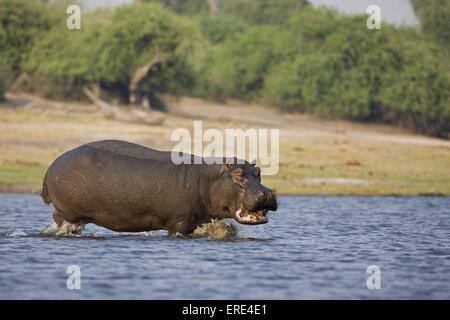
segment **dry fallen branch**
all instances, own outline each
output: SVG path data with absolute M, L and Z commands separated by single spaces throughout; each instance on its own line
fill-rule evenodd
M 102 100 L 99 96 L 100 91 L 97 85 L 90 88 L 84 87 L 83 90 L 86 95 L 94 104 L 98 106 L 101 112 L 106 116 L 123 122 L 140 123 L 152 125 L 161 125 L 164 121 L 164 117 L 161 112 L 139 110 L 135 108 L 129 108 L 129 110 L 124 110 L 120 107 L 114 106 Z

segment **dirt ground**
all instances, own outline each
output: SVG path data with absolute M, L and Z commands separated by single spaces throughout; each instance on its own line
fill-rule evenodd
M 311 194 L 408 195 L 450 195 L 450 141 L 426 137 L 388 126 L 380 125 L 357 124 L 345 121 L 322 120 L 309 115 L 293 114 L 284 114 L 272 109 L 256 105 L 243 105 L 233 101 L 226 104 L 219 104 L 186 97 L 182 98 L 164 97 L 168 111 L 160 115 L 165 119 L 162 124 L 152 125 L 119 121 L 103 115 L 95 105 L 84 103 L 70 103 L 44 100 L 30 95 L 9 93 L 5 102 L 0 103 L 0 192 L 38 192 L 47 166 L 62 152 L 89 141 L 105 139 L 121 139 L 164 150 L 171 150 L 176 142 L 169 140 L 174 129 L 186 128 L 192 131 L 194 120 L 203 120 L 203 128 L 280 129 L 280 164 L 278 174 L 263 177 L 263 182 L 283 194 Z

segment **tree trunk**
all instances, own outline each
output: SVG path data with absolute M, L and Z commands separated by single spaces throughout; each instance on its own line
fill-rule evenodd
M 152 70 L 161 64 L 160 51 L 158 47 L 156 55 L 153 59 L 143 66 L 134 71 L 131 78 L 129 85 L 129 103 L 135 105 L 140 105 L 142 101 L 142 97 L 141 93 L 139 89 L 139 85 L 149 74 Z
M 219 1 L 221 0 L 208 0 L 209 8 L 210 6 L 210 11 L 212 16 L 218 16 L 219 12 Z

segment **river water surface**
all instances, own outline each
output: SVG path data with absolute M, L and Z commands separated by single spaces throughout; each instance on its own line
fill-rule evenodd
M 50 222 L 51 208 L 34 195 L 0 195 L 0 299 L 123 299 L 127 298 L 160 299 L 417 299 L 450 299 L 450 197 L 308 197 L 302 196 L 280 197 L 279 211 L 270 215 L 270 223 L 258 226 L 238 226 L 238 236 L 231 240 L 217 240 L 206 238 L 189 239 L 182 237 L 168 238 L 165 232 L 157 232 L 133 234 L 112 232 L 92 225 L 88 225 L 82 237 L 46 237 L 39 234 Z M 67 285 L 67 266 L 78 265 L 81 273 L 81 290 L 68 290 Z M 367 286 L 367 267 L 378 266 L 381 288 L 369 290 Z M 375 284 L 374 277 L 370 278 L 369 284 Z

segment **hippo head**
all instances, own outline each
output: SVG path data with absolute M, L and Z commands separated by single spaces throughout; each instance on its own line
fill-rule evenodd
M 277 202 L 276 197 L 273 191 L 261 184 L 260 168 L 247 162 L 244 164 L 227 164 L 221 165 L 219 176 L 211 185 L 210 194 L 214 213 L 210 215 L 215 218 L 233 218 L 240 223 L 245 224 L 262 224 L 268 222 L 267 212 L 277 210 Z

